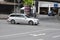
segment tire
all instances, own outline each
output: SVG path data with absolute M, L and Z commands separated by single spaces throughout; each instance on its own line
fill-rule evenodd
M 28 23 L 29 25 L 33 25 L 33 21 L 29 21 Z
M 37 25 L 39 24 L 34 24 Z
M 11 22 L 11 24 L 15 24 L 15 20 L 12 19 Z

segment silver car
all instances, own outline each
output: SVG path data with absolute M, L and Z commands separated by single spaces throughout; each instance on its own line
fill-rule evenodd
M 7 21 L 11 23 L 12 24 L 19 23 L 23 23 L 33 25 L 38 25 L 39 24 L 39 20 L 35 18 L 28 16 L 27 16 L 24 14 L 10 14 L 8 17 Z

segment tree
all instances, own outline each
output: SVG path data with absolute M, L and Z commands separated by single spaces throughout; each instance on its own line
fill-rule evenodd
M 24 12 L 29 15 L 31 12 L 31 6 L 33 5 L 34 1 L 35 0 L 23 0 L 24 8 L 25 6 Z
M 23 0 L 24 4 L 24 5 L 28 5 L 29 7 L 29 5 L 32 6 L 34 1 L 32 0 Z

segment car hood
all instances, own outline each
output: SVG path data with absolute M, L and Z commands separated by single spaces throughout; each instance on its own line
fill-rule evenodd
M 37 18 L 31 17 L 32 18 L 28 18 L 34 20 L 39 20 Z

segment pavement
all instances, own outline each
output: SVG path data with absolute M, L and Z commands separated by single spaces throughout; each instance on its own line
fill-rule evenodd
M 55 22 L 60 23 L 60 19 L 57 18 L 57 14 L 56 16 L 52 16 L 44 15 L 37 15 L 37 17 L 40 21 L 44 21 Z
M 8 18 L 8 14 L 0 14 L 0 19 L 7 19 Z

